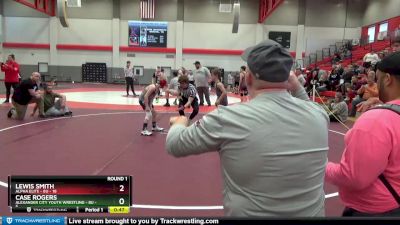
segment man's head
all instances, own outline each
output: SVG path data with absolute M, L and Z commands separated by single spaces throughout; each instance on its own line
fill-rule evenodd
M 371 85 L 375 83 L 375 72 L 371 70 L 371 71 L 368 72 L 367 81 L 369 85 Z
M 219 80 L 221 77 L 221 70 L 218 68 L 214 68 L 211 73 L 212 77 L 212 79 L 214 82 Z
M 400 52 L 400 36 L 397 36 L 394 40 L 392 44 L 392 48 L 394 52 Z
M 31 76 L 31 80 L 35 82 L 39 82 L 41 77 L 40 73 L 36 72 L 33 72 Z
M 302 72 L 301 68 L 296 68 L 295 71 L 295 75 L 298 76 L 302 74 Z
M 13 62 L 11 61 L 15 61 L 15 55 L 14 54 L 10 54 L 9 56 L 8 54 L 8 61 Z
M 130 67 L 131 63 L 131 61 L 127 61 L 126 65 L 128 66 L 126 67 Z
M 336 92 L 335 97 L 335 102 L 337 102 L 338 103 L 343 101 L 343 96 L 341 92 Z
M 179 83 L 181 88 L 183 89 L 187 89 L 189 86 L 189 81 L 188 76 L 184 75 L 183 75 L 179 77 L 178 80 Z
M 44 93 L 49 93 L 49 94 L 53 92 L 53 85 L 45 83 L 42 85 L 44 91 L 46 92 Z
M 198 69 L 202 66 L 201 65 L 199 61 L 198 62 L 197 60 L 194 64 L 197 70 Z
M 379 99 L 384 102 L 392 101 L 400 97 L 400 51 L 387 55 L 383 60 L 377 64 L 377 82 L 379 94 Z
M 241 66 L 240 71 L 243 72 L 241 71 L 245 72 L 246 70 L 246 66 Z
M 242 55 L 242 59 L 246 61 L 248 65 L 247 72 L 245 78 L 246 84 L 250 94 L 253 95 L 255 91 L 262 89 L 280 88 L 284 90 L 287 86 L 287 83 L 292 65 L 293 65 L 293 60 L 288 51 L 275 41 L 270 40 L 266 40 L 254 46 L 246 49 Z

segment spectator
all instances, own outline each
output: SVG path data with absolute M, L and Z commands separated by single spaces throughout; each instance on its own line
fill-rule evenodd
M 334 101 L 331 105 L 330 108 L 331 112 L 329 115 L 330 121 L 333 122 L 344 122 L 347 120 L 348 114 L 348 108 L 346 102 L 344 101 L 342 93 L 338 92 L 337 92 L 335 96 L 335 100 Z
M 392 48 L 394 52 L 399 52 L 400 50 L 400 36 L 397 36 L 394 40 L 392 44 Z
M 372 66 L 375 66 L 378 61 L 379 61 L 379 57 L 375 52 L 374 50 L 371 50 L 371 52 L 366 54 L 363 58 L 364 66 L 364 67 L 369 68 Z
M 240 76 L 240 71 L 238 74 L 237 72 L 234 76 L 234 92 L 235 94 L 239 94 L 239 90 Z
M 326 91 L 330 89 L 329 76 L 327 72 L 323 70 L 321 70 L 322 73 L 318 82 L 317 87 L 317 91 L 320 92 Z
M 336 64 L 336 63 L 341 61 L 342 59 L 339 53 L 336 53 L 333 58 L 332 60 L 332 64 Z
M 190 85 L 191 83 L 194 87 L 195 85 L 195 84 L 193 72 L 192 70 L 189 70 L 187 74 Z
M 339 187 L 339 195 L 343 203 L 346 207 L 342 216 L 373 216 L 377 217 L 381 216 L 400 217 L 400 212 L 399 203 L 394 197 L 400 189 L 400 172 L 399 168 L 400 154 L 400 125 L 400 116 L 390 110 L 380 109 L 375 109 L 363 113 L 345 137 L 345 148 L 340 163 L 335 163 L 329 162 L 326 169 L 326 181 Z M 400 103 L 400 51 L 384 58 L 377 66 L 377 71 L 379 94 L 379 99 L 386 103 L 393 104 L 399 107 Z M 396 191 L 392 194 L 382 182 L 381 176 L 385 178 L 390 186 Z
M 317 84 L 319 80 L 319 75 L 318 77 L 319 72 L 319 68 L 316 68 L 310 72 L 307 77 L 307 80 L 306 85 L 307 89 L 306 89 L 308 93 L 311 89 L 312 89 L 314 84 L 317 85 Z
M 370 71 L 368 74 L 368 77 L 367 84 L 362 86 L 357 92 L 357 93 L 359 96 L 359 97 L 353 100 L 352 105 L 351 113 L 348 115 L 351 117 L 355 117 L 357 108 L 356 106 L 360 103 L 367 100 L 372 97 L 377 97 L 378 95 L 378 89 L 377 85 L 375 81 L 375 73 L 374 71 Z
M 346 84 L 349 84 L 349 86 L 352 82 L 352 77 L 355 76 L 355 73 L 352 65 L 348 65 L 346 69 L 345 69 L 342 77 L 343 79 L 343 84 L 341 84 L 342 92 L 344 95 L 346 92 Z
M 289 76 L 293 61 L 288 51 L 277 43 L 271 40 L 266 40 L 253 47 L 246 50 L 242 57 L 248 64 L 245 81 L 252 99 L 246 103 L 219 108 L 206 115 L 194 125 L 187 127 L 188 122 L 185 117 L 179 117 L 171 118 L 171 127 L 167 136 L 166 147 L 169 153 L 177 157 L 199 154 L 214 151 L 219 153 L 224 180 L 224 208 L 226 216 L 249 217 L 278 216 L 282 217 L 319 216 L 324 216 L 324 202 L 323 177 L 327 158 L 328 142 L 328 118 L 326 112 L 317 105 L 309 101 L 305 91 L 294 74 Z M 307 141 L 300 134 L 308 130 Z M 292 94 L 298 98 L 292 97 L 287 90 L 288 86 Z
M 193 73 L 194 75 L 195 85 L 197 89 L 198 95 L 199 93 L 200 102 L 199 106 L 203 106 L 204 104 L 204 96 L 206 100 L 209 107 L 210 105 L 211 107 L 209 88 L 209 80 L 211 79 L 211 75 L 209 69 L 205 67 L 202 66 L 198 60 L 194 64 L 196 68 Z
M 39 90 L 38 82 L 40 81 L 40 75 L 38 72 L 34 72 L 29 79 L 23 80 L 20 85 L 16 89 L 12 97 L 12 101 L 13 107 L 9 111 L 7 115 L 9 119 L 10 118 L 19 120 L 23 120 L 25 116 L 27 108 L 29 103 L 35 103 L 39 105 L 39 106 L 43 106 L 42 102 L 43 100 Z M 39 117 L 44 118 L 45 116 L 43 107 L 39 107 Z
M 12 53 L 11 55 L 9 55 L 7 60 L 5 64 L 1 62 L 1 71 L 5 72 L 5 79 L 6 95 L 6 100 L 2 103 L 9 103 L 9 101 L 11 93 L 11 86 L 15 92 L 17 86 L 19 83 L 19 64 L 15 61 L 15 57 Z
M 328 90 L 329 90 L 333 91 L 332 90 L 336 91 L 337 90 L 340 83 L 341 77 L 339 73 L 339 69 L 337 68 L 332 71 L 332 72 L 329 76 L 329 81 Z
M 303 87 L 306 83 L 306 80 L 303 74 L 303 72 L 301 68 L 296 68 L 295 73 L 296 77 L 297 75 L 298 80 Z
M 228 75 L 228 88 L 227 88 L 230 93 L 232 90 L 232 88 L 234 84 L 234 78 L 230 72 Z
M 59 94 L 53 91 L 53 85 L 44 84 L 42 85 L 44 92 L 42 96 L 43 100 L 41 103 L 43 105 L 38 107 L 43 107 L 44 111 L 46 117 L 72 116 L 72 113 L 68 108 L 66 104 L 66 96 L 64 95 Z M 31 115 L 32 117 L 35 114 L 37 107 L 35 107 L 35 108 Z

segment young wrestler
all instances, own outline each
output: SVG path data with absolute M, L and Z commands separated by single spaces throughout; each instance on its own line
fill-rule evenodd
M 152 132 L 147 129 L 148 122 L 152 120 L 152 131 L 162 132 L 165 129 L 158 127 L 156 123 L 157 115 L 153 105 L 153 101 L 160 89 L 160 85 L 156 83 L 157 84 L 151 84 L 144 88 L 139 98 L 139 102 L 143 109 L 146 113 L 141 134 L 141 135 L 148 136 L 152 135 Z
M 241 102 L 245 102 L 247 97 L 246 97 L 248 93 L 247 90 L 247 88 L 245 82 L 246 66 L 242 66 L 241 68 L 239 82 L 239 90 L 241 101 Z
M 219 68 L 215 68 L 212 72 L 212 79 L 215 83 L 215 88 L 217 96 L 217 99 L 215 103 L 215 106 L 222 105 L 227 106 L 228 104 L 227 93 L 223 83 L 220 81 L 221 73 L 220 69 Z
M 170 83 L 168 87 L 170 89 L 177 90 L 179 85 L 178 80 L 178 76 L 180 71 L 182 75 L 182 71 L 180 70 L 177 72 L 173 72 L 173 77 L 170 81 Z M 170 106 L 169 101 L 169 93 L 170 92 L 166 91 L 166 104 L 163 106 L 168 107 Z M 174 102 L 174 105 L 177 105 L 177 97 Z

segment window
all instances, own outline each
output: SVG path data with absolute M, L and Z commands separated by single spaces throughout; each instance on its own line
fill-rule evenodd
M 380 23 L 379 32 L 384 32 L 388 31 L 388 22 L 386 22 L 381 24 Z
M 375 26 L 372 26 L 368 28 L 368 33 L 369 39 L 368 37 L 369 43 L 371 43 L 375 41 Z

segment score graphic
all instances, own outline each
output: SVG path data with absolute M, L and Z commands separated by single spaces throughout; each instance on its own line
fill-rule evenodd
M 92 213 L 129 213 L 132 202 L 131 194 L 132 182 L 131 176 L 33 176 L 9 176 L 9 204 L 12 212 L 30 212 L 34 213 L 69 212 L 75 213 L 79 212 Z

